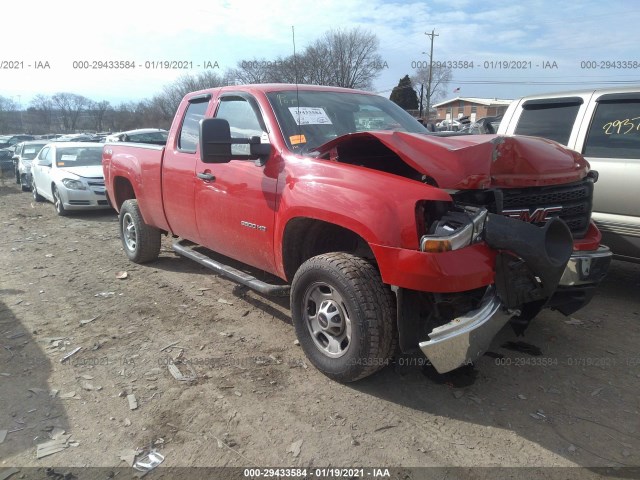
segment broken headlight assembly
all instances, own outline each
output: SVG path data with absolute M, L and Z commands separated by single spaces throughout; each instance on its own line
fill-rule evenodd
M 420 240 L 420 247 L 421 251 L 433 253 L 443 252 L 455 250 L 466 247 L 481 240 L 484 227 L 488 212 L 486 208 L 469 206 L 455 206 L 445 213 L 438 219 L 431 223 L 428 233 L 423 235 Z

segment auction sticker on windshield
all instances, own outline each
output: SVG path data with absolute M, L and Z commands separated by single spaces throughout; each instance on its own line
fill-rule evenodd
M 322 107 L 288 107 L 297 125 L 317 125 L 332 124 L 330 119 Z

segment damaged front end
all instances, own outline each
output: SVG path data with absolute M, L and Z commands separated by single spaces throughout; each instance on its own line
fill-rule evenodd
M 413 320 L 405 321 L 400 331 L 401 347 L 408 347 L 409 335 L 424 339 L 426 332 L 430 340 L 420 341 L 419 347 L 439 373 L 452 370 L 475 360 L 487 350 L 493 338 L 509 320 L 517 333 L 521 333 L 532 318 L 555 297 L 562 280 L 577 282 L 575 273 L 587 260 L 594 263 L 598 272 L 591 280 L 598 283 L 606 272 L 611 255 L 602 250 L 592 255 L 587 251 L 573 256 L 573 236 L 562 218 L 552 217 L 542 227 L 501 215 L 490 213 L 485 208 L 465 206 L 454 209 L 432 224 L 429 233 L 422 236 L 420 243 L 422 252 L 443 252 L 460 249 L 481 241 L 496 251 L 494 284 L 483 290 L 481 297 L 477 291 L 469 293 L 477 299 L 473 308 L 447 316 L 431 317 L 427 323 L 415 316 L 415 309 L 421 302 L 418 292 L 398 291 L 399 311 L 400 316 L 413 316 Z

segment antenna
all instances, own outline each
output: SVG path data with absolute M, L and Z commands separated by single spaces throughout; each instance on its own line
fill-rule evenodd
M 298 78 L 297 59 L 296 55 L 295 36 L 295 28 L 296 27 L 292 26 L 292 35 L 293 49 L 294 69 L 296 92 L 296 102 L 297 112 L 298 120 L 297 118 L 298 130 L 298 138 L 301 139 L 301 129 L 300 108 L 299 97 Z

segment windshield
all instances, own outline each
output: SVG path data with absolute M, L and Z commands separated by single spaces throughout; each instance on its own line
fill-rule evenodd
M 40 144 L 25 144 L 22 151 L 21 156 L 23 160 L 33 160 L 40 151 L 46 144 L 45 142 Z
M 275 113 L 284 137 L 290 149 L 298 153 L 308 152 L 336 137 L 351 133 L 376 130 L 393 130 L 416 133 L 427 133 L 426 129 L 414 118 L 390 100 L 380 96 L 357 93 L 314 91 L 293 91 L 267 92 L 267 97 Z
M 101 165 L 102 155 L 102 147 L 65 147 L 63 148 L 58 148 L 56 152 L 56 165 L 59 167 L 75 167 Z

